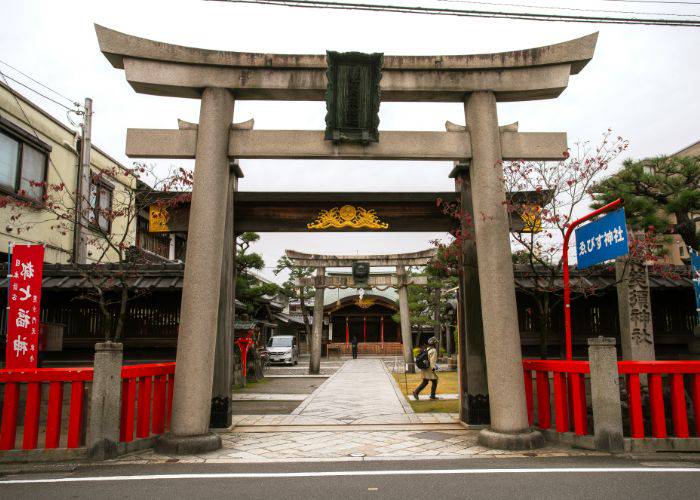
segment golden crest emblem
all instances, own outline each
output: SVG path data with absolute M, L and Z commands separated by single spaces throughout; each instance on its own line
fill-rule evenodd
M 375 304 L 375 300 L 371 298 L 366 298 L 362 297 L 355 300 L 355 305 L 363 309 L 367 309 L 371 307 Z
M 541 216 L 542 207 L 537 205 L 525 205 L 520 216 L 524 223 L 524 226 L 522 230 L 523 233 L 538 233 L 542 231 Z
M 377 215 L 375 210 L 370 210 L 360 207 L 356 207 L 352 205 L 345 205 L 340 207 L 334 207 L 329 210 L 324 210 L 320 211 L 316 219 L 312 222 L 307 224 L 307 229 L 326 229 L 333 228 L 338 229 L 342 228 L 365 229 L 387 229 L 389 224 L 381 221 Z

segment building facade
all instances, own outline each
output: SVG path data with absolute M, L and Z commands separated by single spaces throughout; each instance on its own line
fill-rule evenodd
M 46 263 L 73 263 L 75 231 L 71 222 L 60 228 L 56 216 L 40 207 L 45 200 L 54 200 L 61 205 L 60 210 L 67 214 L 75 213 L 75 193 L 78 182 L 80 159 L 79 133 L 57 120 L 40 107 L 7 85 L 0 83 L 0 197 L 5 199 L 0 212 L 0 252 L 6 256 L 9 244 L 44 244 Z M 105 217 L 105 212 L 110 212 L 115 205 L 129 203 L 137 187 L 135 177 L 130 176 L 127 168 L 93 144 L 90 156 L 91 179 L 89 204 L 87 217 L 92 228 L 87 228 L 86 262 L 94 262 L 100 258 L 100 235 L 107 234 L 115 241 L 123 241 L 129 245 L 135 245 L 137 237 L 137 224 L 125 216 Z M 116 259 L 114 251 L 108 251 L 101 262 L 110 262 Z

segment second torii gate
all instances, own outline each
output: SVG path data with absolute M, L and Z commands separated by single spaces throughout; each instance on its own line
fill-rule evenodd
M 400 322 L 404 360 L 409 373 L 416 372 L 413 362 L 411 329 L 407 285 L 427 285 L 427 278 L 423 276 L 409 277 L 406 271 L 410 266 L 426 266 L 437 252 L 433 249 L 413 253 L 372 255 L 338 255 L 334 256 L 307 254 L 287 249 L 285 253 L 292 263 L 299 266 L 316 268 L 316 277 L 298 279 L 297 285 L 315 287 L 313 326 L 310 353 L 309 373 L 316 374 L 320 373 L 320 364 L 322 340 L 323 308 L 324 288 L 353 287 L 357 286 L 352 277 L 325 277 L 325 268 L 330 267 L 350 267 L 357 262 L 366 262 L 372 267 L 396 267 L 397 276 L 370 276 L 366 286 L 391 286 L 399 289 L 399 298 Z
M 341 136 L 327 131 L 277 131 L 232 127 L 234 100 L 325 100 L 330 88 L 328 56 L 259 54 L 207 50 L 160 43 L 96 26 L 101 51 L 115 68 L 123 69 L 127 80 L 137 92 L 155 95 L 201 99 L 199 125 L 175 130 L 130 129 L 127 134 L 126 154 L 138 158 L 195 158 L 195 167 L 179 334 L 171 432 L 159 440 L 157 449 L 170 453 L 198 453 L 221 447 L 221 439 L 208 430 L 224 247 L 230 242 L 224 237 L 226 222 L 220 211 L 229 204 L 229 165 L 231 159 L 371 159 L 455 161 L 464 166 L 455 172 L 463 200 L 472 202 L 475 239 L 473 246 L 464 248 L 464 284 L 478 273 L 491 420 L 489 428 L 480 431 L 479 442 L 489 447 L 518 449 L 542 446 L 543 434 L 528 427 L 506 203 L 501 164 L 503 160 L 560 160 L 567 149 L 565 133 L 525 133 L 499 128 L 496 103 L 555 98 L 566 89 L 570 75 L 578 74 L 593 56 L 598 33 L 559 44 L 525 50 L 493 54 L 440 56 L 385 56 L 381 62 L 381 77 L 373 81 L 382 101 L 409 102 L 463 102 L 467 126 L 444 132 L 418 131 L 372 131 L 357 142 L 345 142 Z M 470 323 L 468 315 L 462 314 L 463 322 Z

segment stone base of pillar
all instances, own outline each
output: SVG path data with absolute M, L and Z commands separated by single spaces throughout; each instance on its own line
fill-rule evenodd
M 232 424 L 232 416 L 231 411 L 230 398 L 226 397 L 214 397 L 211 401 L 211 405 L 210 428 L 229 428 Z
M 543 447 L 545 443 L 544 435 L 537 430 L 527 429 L 522 432 L 516 433 L 507 433 L 494 431 L 490 428 L 486 428 L 481 430 L 478 437 L 479 444 L 486 447 L 505 450 L 522 450 L 535 449 Z
M 466 409 L 467 424 L 472 425 L 486 425 L 490 424 L 490 413 L 489 398 L 488 394 L 484 395 L 473 395 L 464 393 L 467 399 L 466 404 L 467 404 Z
M 218 434 L 210 433 L 201 435 L 187 436 L 176 436 L 169 433 L 158 437 L 154 448 L 157 453 L 168 455 L 185 455 L 205 453 L 217 450 L 221 448 L 222 444 L 221 438 Z

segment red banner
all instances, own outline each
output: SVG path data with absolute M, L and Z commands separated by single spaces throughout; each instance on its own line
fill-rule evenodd
M 37 368 L 40 315 L 40 310 L 44 249 L 42 245 L 13 245 L 11 252 L 11 267 L 8 300 L 6 362 L 6 368 Z

